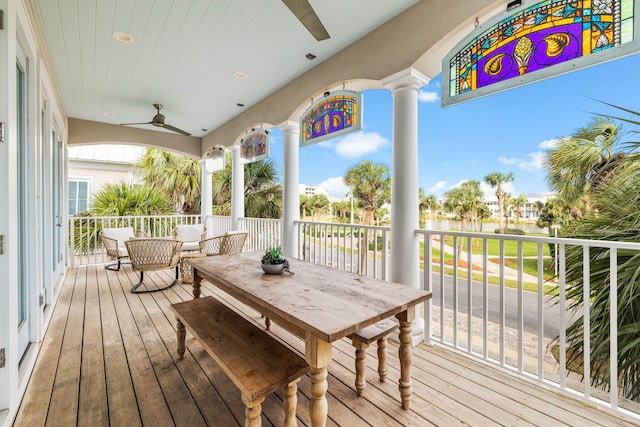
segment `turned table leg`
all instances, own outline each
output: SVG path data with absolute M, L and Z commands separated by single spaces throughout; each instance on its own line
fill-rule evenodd
M 193 291 L 193 299 L 197 299 L 200 297 L 201 291 L 201 286 L 202 278 L 198 273 L 196 269 L 193 269 L 193 281 L 192 285 Z
M 185 327 L 181 321 L 177 319 L 177 349 L 178 357 L 179 359 L 183 359 L 185 351 L 185 340 L 186 332 Z
M 406 311 L 397 314 L 396 317 L 400 323 L 399 334 L 399 338 L 400 344 L 399 348 L 400 372 L 399 389 L 403 409 L 408 410 L 410 406 L 410 402 L 412 391 L 412 381 L 410 372 L 411 368 L 412 350 L 412 339 L 411 335 L 412 327 L 412 321 L 415 314 L 413 306 Z
M 326 398 L 326 392 L 328 388 L 327 376 L 328 372 L 328 366 L 332 357 L 332 344 L 311 335 L 307 335 L 305 342 L 305 357 L 310 367 L 311 388 L 310 411 L 311 425 L 314 427 L 325 427 L 328 413 L 328 406 Z

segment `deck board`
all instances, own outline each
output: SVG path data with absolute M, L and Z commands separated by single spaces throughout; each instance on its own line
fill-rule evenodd
M 231 426 L 244 424 L 244 407 L 237 389 L 197 342 L 187 334 L 185 359 L 177 360 L 175 318 L 168 308 L 170 304 L 191 299 L 191 286 L 180 284 L 161 292 L 134 295 L 128 291 L 139 278 L 127 264 L 119 272 L 107 271 L 101 266 L 79 267 L 68 272 L 14 425 L 19 426 L 118 425 L 179 426 Z M 505 370 L 484 364 L 442 347 L 421 345 L 415 348 L 412 367 L 413 393 L 410 411 L 401 410 L 397 384 L 399 376 L 398 344 L 389 341 L 388 378 L 384 384 L 377 380 L 376 345 L 369 346 L 367 358 L 367 386 L 361 399 L 354 392 L 354 349 L 346 338 L 335 343 L 328 378 L 328 426 L 441 426 L 462 425 L 485 426 L 504 425 L 639 426 L 637 421 L 513 375 Z M 280 426 L 283 421 L 282 392 L 278 391 L 268 396 L 263 405 L 263 426 Z M 202 295 L 215 295 L 259 325 L 265 324 L 259 313 L 228 297 L 212 285 L 204 282 Z M 297 416 L 299 425 L 310 425 L 309 409 L 310 381 L 307 375 L 299 383 Z M 303 356 L 305 342 L 275 324 L 270 328 L 276 336 Z M 172 280 L 174 271 L 145 273 L 145 280 L 161 285 Z

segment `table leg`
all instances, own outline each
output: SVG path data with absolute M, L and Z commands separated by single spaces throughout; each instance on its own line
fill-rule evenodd
M 328 366 L 332 358 L 332 344 L 310 335 L 307 335 L 305 342 L 305 357 L 310 367 L 311 388 L 310 411 L 311 425 L 314 427 L 325 427 L 328 413 L 328 406 L 326 398 L 326 392 L 328 388 L 327 378 L 328 370 Z
M 193 269 L 193 281 L 192 285 L 193 291 L 193 299 L 197 299 L 200 297 L 201 291 L 201 287 L 202 277 L 198 274 L 198 270 L 194 268 Z
M 178 319 L 177 322 L 177 347 L 178 359 L 183 359 L 185 351 L 185 341 L 186 331 L 185 327 L 182 322 Z
M 412 339 L 411 335 L 412 329 L 412 322 L 415 315 L 415 308 L 411 307 L 407 311 L 396 314 L 398 320 L 400 325 L 399 332 L 399 338 L 400 344 L 399 349 L 400 371 L 399 388 L 402 406 L 403 409 L 408 410 L 410 406 L 410 402 L 412 391 L 412 381 L 410 372 L 411 368 L 412 350 Z

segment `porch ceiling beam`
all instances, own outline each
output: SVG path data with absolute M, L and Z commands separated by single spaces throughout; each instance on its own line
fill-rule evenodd
M 192 136 L 185 136 L 172 133 L 128 127 L 85 120 L 68 118 L 68 145 L 107 144 L 127 144 L 166 149 L 198 159 L 202 159 L 201 150 L 202 142 L 201 138 Z

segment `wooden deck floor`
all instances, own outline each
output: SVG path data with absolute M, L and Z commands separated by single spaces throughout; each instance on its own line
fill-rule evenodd
M 179 284 L 161 293 L 133 294 L 128 291 L 138 278 L 127 265 L 119 272 L 106 271 L 101 265 L 69 270 L 23 401 L 15 422 L 16 426 L 164 426 L 234 426 L 243 424 L 244 410 L 239 393 L 198 344 L 187 333 L 187 352 L 183 360 L 176 360 L 175 319 L 168 306 L 172 303 L 190 299 L 191 286 Z M 389 344 L 389 379 L 384 383 L 377 382 L 375 345 L 369 349 L 366 396 L 358 398 L 353 391 L 354 369 L 354 351 L 347 339 L 336 343 L 328 380 L 329 426 L 405 426 L 454 425 L 489 426 L 500 425 L 583 426 L 640 425 L 632 420 L 586 404 L 441 348 L 421 345 L 414 349 L 412 373 L 414 391 L 411 409 L 406 412 L 400 408 L 397 384 L 399 373 L 396 343 Z M 268 397 L 263 406 L 263 426 L 281 425 L 283 420 L 281 392 Z M 299 384 L 297 416 L 299 425 L 310 425 L 308 407 L 310 378 L 304 377 Z M 302 354 L 305 343 L 274 325 L 273 332 Z M 226 298 L 226 302 L 259 324 L 263 321 L 256 312 Z M 172 271 L 146 274 L 147 281 L 160 283 L 171 280 Z M 205 281 L 202 295 L 225 296 Z

